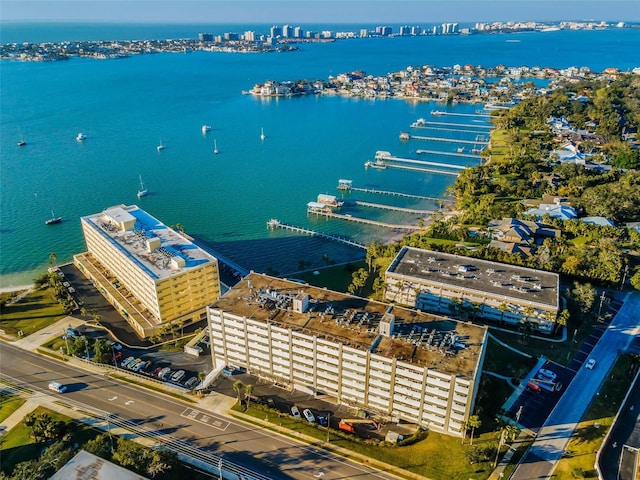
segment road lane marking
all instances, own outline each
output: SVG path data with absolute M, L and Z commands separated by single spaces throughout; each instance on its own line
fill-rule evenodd
M 231 422 L 213 416 L 209 413 L 204 412 L 196 410 L 191 408 L 187 408 L 179 415 L 190 419 L 207 425 L 220 430 L 224 431 L 230 426 Z
M 110 401 L 115 401 L 118 397 L 116 396 L 114 396 L 108 399 Z

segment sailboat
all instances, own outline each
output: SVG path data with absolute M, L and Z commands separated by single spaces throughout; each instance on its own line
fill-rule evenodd
M 213 152 L 214 154 L 218 154 L 219 152 L 217 148 L 216 138 L 215 140 L 214 138 L 214 148 Z
M 17 143 L 17 146 L 21 147 L 26 145 L 26 142 L 23 137 L 21 132 L 20 139 Z
M 166 148 L 164 144 L 163 143 L 162 138 L 160 138 L 160 142 L 158 146 L 157 145 L 157 150 L 160 151 L 165 149 Z
M 262 126 L 261 129 L 261 134 L 260 136 L 261 140 L 264 140 L 266 137 L 264 133 L 264 130 Z
M 51 210 L 51 218 L 45 221 L 45 224 L 48 225 L 56 224 L 61 222 L 62 221 L 62 217 L 56 217 L 53 210 Z
M 137 197 L 140 198 L 147 195 L 148 191 L 147 190 L 144 186 L 144 184 L 140 174 L 139 178 L 140 182 L 140 188 L 137 193 Z

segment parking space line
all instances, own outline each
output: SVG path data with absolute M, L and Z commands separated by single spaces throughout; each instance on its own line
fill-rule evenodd
M 216 417 L 210 414 L 190 408 L 186 408 L 180 415 L 190 419 L 207 425 L 220 430 L 224 431 L 230 426 L 230 422 Z

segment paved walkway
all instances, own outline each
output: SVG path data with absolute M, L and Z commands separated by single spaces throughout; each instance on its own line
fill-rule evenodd
M 52 338 L 62 336 L 65 332 L 66 328 L 70 327 L 75 328 L 85 323 L 86 321 L 69 316 L 67 316 L 57 322 L 29 335 L 12 342 L 15 345 L 26 350 L 34 351 Z

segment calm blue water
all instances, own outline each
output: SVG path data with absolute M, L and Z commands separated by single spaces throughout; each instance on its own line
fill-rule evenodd
M 47 265 L 51 251 L 63 262 L 85 248 L 78 218 L 113 205 L 136 203 L 170 226 L 180 222 L 191 235 L 247 268 L 285 273 L 297 270 L 301 260 L 320 267 L 329 259 L 336 262 L 350 260 L 359 254 L 354 249 L 317 239 L 267 231 L 265 224 L 269 218 L 349 237 L 364 243 L 390 238 L 391 231 L 339 221 L 307 217 L 305 205 L 320 193 L 336 194 L 337 179 L 352 178 L 355 185 L 436 197 L 443 195 L 453 178 L 396 170 L 365 169 L 363 165 L 378 150 L 387 150 L 399 156 L 416 157 L 415 149 L 454 150 L 454 146 L 415 141 L 402 143 L 397 138 L 417 117 L 427 117 L 436 104 L 320 97 L 261 100 L 240 93 L 263 81 L 308 78 L 323 78 L 359 68 L 376 75 L 418 64 L 446 66 L 455 64 L 569 66 L 588 66 L 597 71 L 610 66 L 628 69 L 640 63 L 636 49 L 640 33 L 631 29 L 593 32 L 556 32 L 534 34 L 351 40 L 319 45 L 303 45 L 301 52 L 282 54 L 229 54 L 221 53 L 161 54 L 104 61 L 81 59 L 52 63 L 1 62 L 0 267 L 2 286 L 26 283 Z M 74 26 L 2 24 L 2 42 L 58 40 L 65 38 L 160 38 L 195 37 L 199 31 L 245 31 L 249 27 L 163 26 L 101 26 L 102 31 Z M 415 216 L 352 206 L 344 212 L 394 223 L 415 222 Z M 430 202 L 353 194 L 356 199 L 423 209 L 434 207 Z M 140 174 L 151 194 L 139 200 L 136 196 Z M 65 220 L 57 226 L 44 226 L 52 209 Z M 458 105 L 454 111 L 473 113 L 479 106 Z M 89 137 L 82 144 L 74 139 L 80 130 Z M 29 144 L 21 149 L 14 144 L 22 135 Z M 206 137 L 200 132 L 203 124 L 213 125 Z M 161 138 L 167 149 L 161 152 L 155 149 Z M 214 137 L 221 154 L 212 155 Z M 260 141 L 261 126 L 268 138 Z

